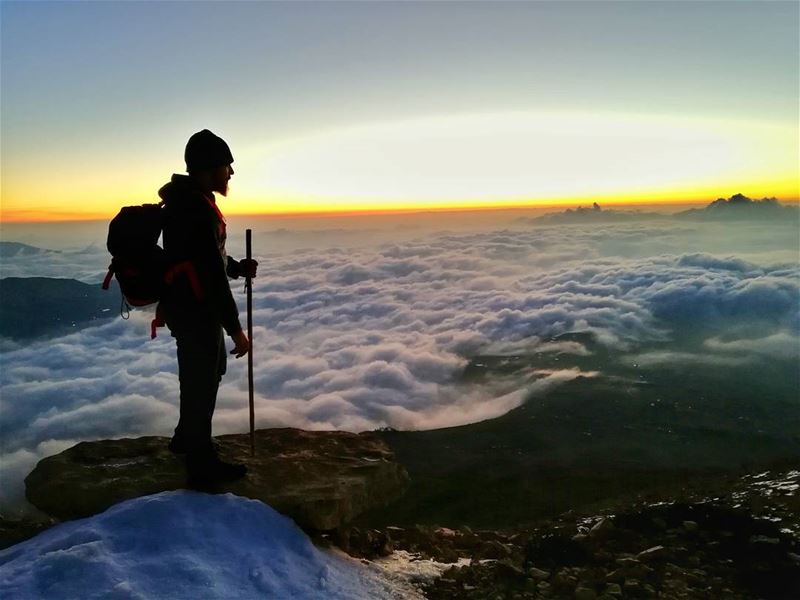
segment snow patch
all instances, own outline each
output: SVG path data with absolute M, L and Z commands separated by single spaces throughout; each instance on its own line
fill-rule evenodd
M 404 578 L 392 577 L 345 555 L 316 548 L 307 536 L 289 519 L 263 503 L 229 494 L 212 495 L 183 490 L 138 498 L 115 505 L 104 513 L 85 519 L 63 523 L 13 547 L 0 551 L 0 597 L 21 600 L 39 598 L 116 598 L 137 599 L 204 598 L 393 599 L 420 597 Z

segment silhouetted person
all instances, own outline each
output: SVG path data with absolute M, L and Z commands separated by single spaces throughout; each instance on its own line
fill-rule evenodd
M 176 342 L 180 385 L 180 418 L 169 447 L 174 453 L 185 453 L 189 486 L 196 486 L 240 478 L 247 472 L 244 465 L 224 462 L 218 457 L 212 439 L 212 421 L 219 383 L 226 370 L 226 353 L 223 330 L 234 342 L 232 353 L 238 358 L 250 351 L 250 343 L 240 324 L 238 310 L 232 295 L 228 279 L 248 274 L 255 276 L 257 261 L 237 261 L 227 257 L 225 249 L 226 233 L 225 220 L 216 203 L 214 192 L 227 196 L 228 181 L 233 174 L 233 157 L 226 142 L 207 129 L 191 136 L 186 146 L 185 157 L 188 175 L 175 174 L 158 192 L 164 203 L 163 244 L 169 267 L 166 290 L 161 303 L 162 314 Z

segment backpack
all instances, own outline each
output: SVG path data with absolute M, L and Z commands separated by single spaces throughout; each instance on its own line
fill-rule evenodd
M 121 312 L 123 318 L 127 318 L 130 306 L 139 307 L 159 302 L 164 289 L 167 263 L 164 251 L 157 243 L 162 231 L 162 204 L 143 204 L 145 205 L 123 207 L 110 223 L 107 241 L 107 247 L 112 256 L 111 264 L 102 285 L 102 289 L 108 289 L 112 276 L 117 278 L 123 297 Z

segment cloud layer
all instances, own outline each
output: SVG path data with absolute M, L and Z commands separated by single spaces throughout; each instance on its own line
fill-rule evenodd
M 521 227 L 499 231 L 442 234 L 374 247 L 298 251 L 283 255 L 263 255 L 254 291 L 256 425 L 363 430 L 387 426 L 402 429 L 422 429 L 464 424 L 502 415 L 532 396 L 573 378 L 599 376 L 572 368 L 493 378 L 487 383 L 468 383 L 460 376 L 472 355 L 534 351 L 585 354 L 587 350 L 575 342 L 552 343 L 549 338 L 570 331 L 592 331 L 601 344 L 623 358 L 636 354 L 642 364 L 679 363 L 701 355 L 711 364 L 730 365 L 744 361 L 786 359 L 798 354 L 800 279 L 796 248 L 797 228 L 767 230 L 743 224 L 734 231 L 710 226 L 635 223 L 603 226 Z M 82 439 L 149 434 L 169 435 L 177 420 L 177 382 L 174 342 L 165 329 L 154 342 L 147 335 L 150 314 L 138 311 L 129 322 L 117 320 L 61 338 L 2 352 L 2 451 L 3 505 L 17 502 L 22 494 L 21 480 L 38 459 Z M 232 359 L 220 390 L 214 424 L 216 434 L 247 430 L 246 362 Z M 664 344 L 681 342 L 687 331 L 700 336 L 695 356 L 683 349 L 663 350 Z M 92 260 L 75 259 L 77 274 Z M 69 276 L 62 257 L 60 276 Z M 661 344 L 659 351 L 647 350 L 650 343 Z M 241 282 L 232 282 L 240 299 Z

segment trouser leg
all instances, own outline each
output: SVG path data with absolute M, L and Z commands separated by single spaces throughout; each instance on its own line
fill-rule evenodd
M 201 452 L 211 448 L 212 422 L 219 382 L 226 369 L 226 354 L 222 329 L 218 324 L 204 323 L 172 332 L 176 339 L 180 388 L 180 416 L 178 425 L 175 430 L 175 437 L 184 440 L 188 452 Z

